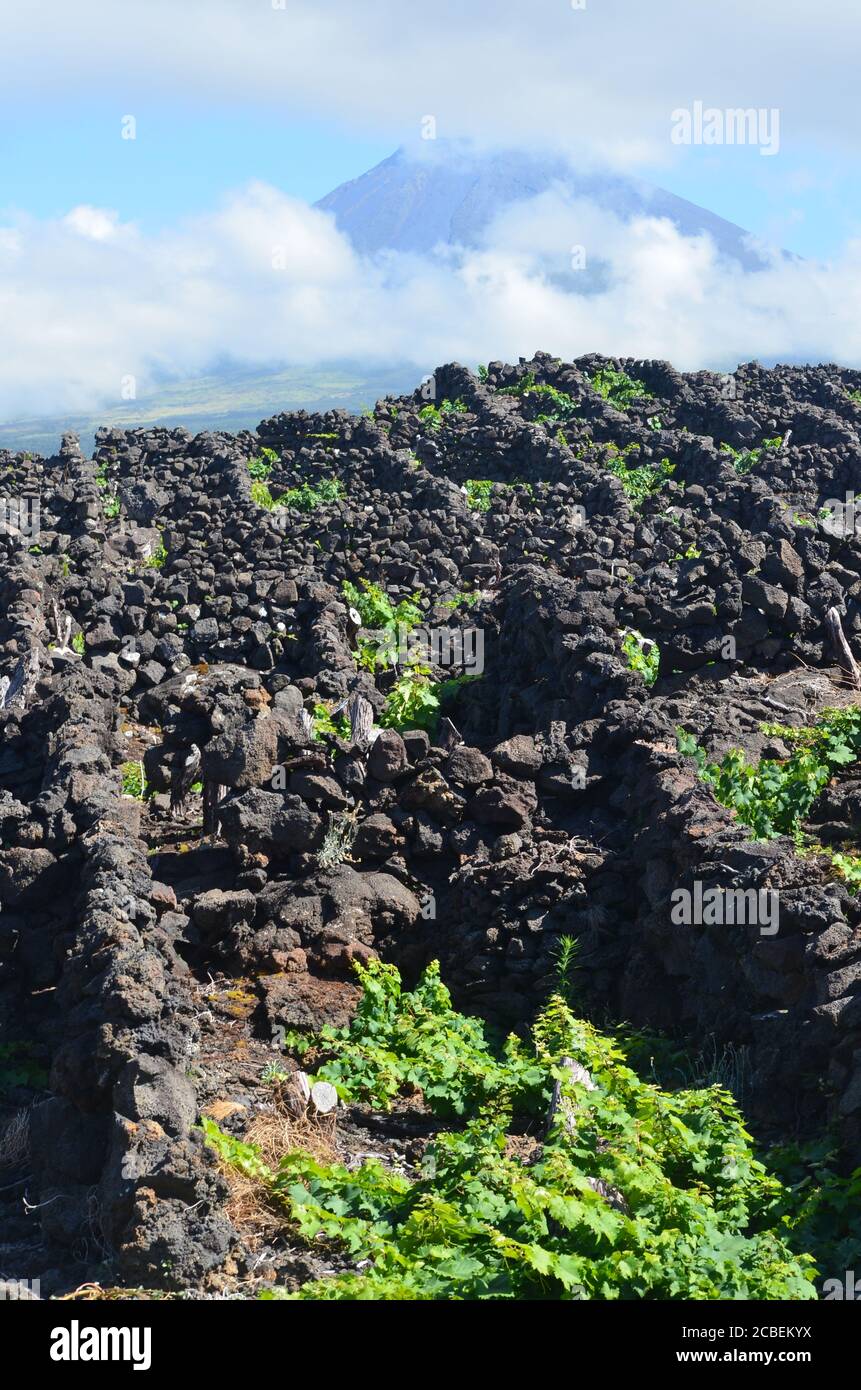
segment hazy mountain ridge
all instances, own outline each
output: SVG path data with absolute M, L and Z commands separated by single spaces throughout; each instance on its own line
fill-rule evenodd
M 441 140 L 419 157 L 402 148 L 364 174 L 337 187 L 314 206 L 331 214 L 359 254 L 372 256 L 387 251 L 426 256 L 439 248 L 474 250 L 487 244 L 495 220 L 505 211 L 555 189 L 571 200 L 585 200 L 625 221 L 644 214 L 668 218 L 684 236 L 710 235 L 721 254 L 751 272 L 765 265 L 752 238 L 742 228 L 697 205 L 642 180 L 606 172 L 575 171 L 565 160 L 515 151 L 480 153 Z M 384 396 L 412 390 L 422 373 L 415 365 L 397 364 L 372 368 L 356 362 L 260 369 L 233 364 L 215 367 L 203 376 L 170 383 L 140 399 L 92 411 L 10 421 L 0 424 L 0 447 L 51 454 L 65 431 L 76 431 L 88 452 L 100 424 L 127 428 L 156 425 L 185 426 L 194 432 L 210 429 L 236 431 L 255 428 L 264 416 L 283 410 L 344 408 L 357 411 Z M 547 279 L 568 292 L 587 294 L 604 289 L 606 268 L 599 256 L 592 257 L 586 274 L 568 271 L 567 248 L 559 263 L 546 265 Z M 576 239 L 577 209 L 572 207 L 572 240 Z
M 685 237 L 709 233 L 721 253 L 753 271 L 764 264 L 747 231 L 712 212 L 645 181 L 608 172 L 580 172 L 560 158 L 544 158 L 515 151 L 477 154 L 444 145 L 442 150 L 420 159 L 402 148 L 363 175 L 339 186 L 314 206 L 334 214 L 339 229 L 349 236 L 357 251 L 366 255 L 385 250 L 428 254 L 441 243 L 472 248 L 482 245 L 494 220 L 504 208 L 559 187 L 570 198 L 585 199 L 626 221 L 641 214 L 669 218 Z

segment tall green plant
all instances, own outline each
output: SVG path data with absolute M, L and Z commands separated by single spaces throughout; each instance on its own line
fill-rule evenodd
M 669 1094 L 635 1076 L 614 1042 L 575 1016 L 559 995 L 540 1014 L 528 1042 L 512 1037 L 496 1048 L 479 1022 L 455 1011 L 434 963 L 411 993 L 404 991 L 395 968 L 373 961 L 358 971 L 364 990 L 356 1017 L 346 1030 L 324 1029 L 317 1042 L 317 1077 L 333 1081 L 342 1099 L 387 1108 L 405 1091 L 419 1091 L 434 1114 L 456 1127 L 439 1130 L 417 1175 L 407 1177 L 371 1159 L 356 1167 L 322 1163 L 299 1150 L 286 1153 L 275 1170 L 207 1118 L 202 1123 L 208 1141 L 221 1157 L 257 1182 L 300 1237 L 315 1247 L 322 1241 L 340 1246 L 354 1268 L 303 1288 L 295 1295 L 277 1289 L 264 1296 L 319 1300 L 490 1299 L 806 1299 L 815 1297 L 811 1260 L 791 1253 L 774 1212 L 785 1191 L 754 1156 L 749 1138 L 731 1096 L 717 1088 Z M 555 1087 L 563 1095 L 549 1134 L 522 1157 L 523 1125 L 538 1134 Z M 571 1079 L 568 1057 L 587 1070 L 593 1089 Z
M 701 779 L 710 786 L 716 799 L 723 805 L 733 810 L 758 838 L 766 839 L 784 835 L 797 835 L 821 792 L 839 767 L 856 761 L 861 753 L 861 707 L 851 706 L 843 709 L 825 709 L 814 727 L 796 728 L 774 724 L 763 724 L 762 731 L 795 745 L 793 754 L 786 760 L 763 759 L 757 764 L 749 764 L 742 749 L 731 749 L 718 764 L 711 762 L 694 737 L 682 729 L 676 730 L 679 751 L 695 759 Z

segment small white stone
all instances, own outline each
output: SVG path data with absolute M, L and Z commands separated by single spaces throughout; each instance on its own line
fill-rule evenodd
M 310 1099 L 316 1110 L 320 1113 L 329 1113 L 337 1107 L 338 1101 L 337 1091 L 332 1084 L 324 1081 L 315 1083 L 310 1092 Z

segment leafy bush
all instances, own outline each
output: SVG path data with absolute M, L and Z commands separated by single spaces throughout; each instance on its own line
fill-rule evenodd
M 745 449 L 737 450 L 727 443 L 721 443 L 721 450 L 730 454 L 732 466 L 739 475 L 744 475 L 760 462 L 766 452 L 779 450 L 783 445 L 783 436 L 777 436 L 772 438 L 764 439 L 759 447 L 752 449 Z
M 277 504 L 276 498 L 273 496 L 267 483 L 263 481 L 253 481 L 250 486 L 250 496 L 253 503 L 269 511 L 273 510 Z
M 168 558 L 168 553 L 161 538 L 152 553 L 144 562 L 145 568 L 154 568 L 159 569 L 163 568 Z
M 439 608 L 453 611 L 462 606 L 469 608 L 474 606 L 480 601 L 482 596 L 480 590 L 470 591 L 465 591 L 457 590 L 451 598 L 440 602 L 438 605 Z
M 339 500 L 343 494 L 340 482 L 335 479 L 322 480 L 316 487 L 304 482 L 299 488 L 290 489 L 279 499 L 280 503 L 294 509 L 309 512 L 323 503 Z
M 260 455 L 248 463 L 248 471 L 252 479 L 265 482 L 269 478 L 273 465 L 279 461 L 279 456 L 275 450 L 263 447 L 260 451 Z
M 626 629 L 622 634 L 622 647 L 629 669 L 641 674 L 646 685 L 651 686 L 657 681 L 660 663 L 660 649 L 658 644 L 634 629 Z
M 422 614 L 417 602 L 417 594 L 394 605 L 381 587 L 363 578 L 359 589 L 349 581 L 342 581 L 342 592 L 347 601 L 357 612 L 363 626 L 377 634 L 372 638 L 359 638 L 357 650 L 352 654 L 359 665 L 373 673 L 379 668 L 385 669 L 394 663 L 399 645 L 399 628 L 409 631 L 421 621 Z
M 492 480 L 467 479 L 465 483 L 465 489 L 468 505 L 471 509 L 485 512 L 490 509 L 493 484 Z
M 536 417 L 537 421 L 557 423 L 572 418 L 580 408 L 570 395 L 549 384 L 536 382 L 533 372 L 527 372 L 514 385 L 500 389 L 499 394 L 511 395 L 523 398 L 531 396 L 538 396 L 545 399 L 550 409 L 547 413 L 542 413 Z
M 342 584 L 342 592 L 347 601 L 358 613 L 363 626 L 372 629 L 396 629 L 400 624 L 409 629 L 421 622 L 422 613 L 417 603 L 417 594 L 394 605 L 381 587 L 364 578 L 360 580 L 360 589 L 346 579 Z
M 502 395 L 523 396 L 536 387 L 536 380 L 533 372 L 525 372 L 513 385 L 499 388 L 498 394 Z
M 527 395 L 537 395 L 543 398 L 550 408 L 547 412 L 542 412 L 535 417 L 537 422 L 557 423 L 568 420 L 578 413 L 579 407 L 570 395 L 546 384 L 537 384 L 529 389 Z
M 710 786 L 717 801 L 735 811 L 740 821 L 749 827 L 757 838 L 768 839 L 783 835 L 797 836 L 814 803 L 839 766 L 855 762 L 861 751 L 861 707 L 852 706 L 844 709 L 826 709 L 814 727 L 795 728 L 772 724 L 763 725 L 763 731 L 797 745 L 790 758 L 783 761 L 763 759 L 756 765 L 749 764 L 742 750 L 731 749 L 719 763 L 710 763 L 704 750 L 682 729 L 677 730 L 677 744 L 679 751 L 695 759 L 701 779 Z
M 626 495 L 635 507 L 639 507 L 647 497 L 659 491 L 675 471 L 675 465 L 665 458 L 656 464 L 650 462 L 637 466 L 628 463 L 627 456 L 632 452 L 639 450 L 639 445 L 632 443 L 621 450 L 613 444 L 605 445 L 604 458 L 604 466 L 621 481 Z
M 323 1028 L 317 1043 L 328 1058 L 315 1075 L 334 1084 L 342 1100 L 361 1101 L 386 1111 L 405 1088 L 418 1088 L 434 1113 L 448 1118 L 466 1115 L 470 1109 L 499 1099 L 539 1102 L 546 1079 L 539 1066 L 522 1052 L 521 1044 L 512 1036 L 497 1058 L 485 1036 L 482 1021 L 454 1012 L 448 990 L 440 979 L 438 961 L 428 966 L 414 992 L 403 991 L 397 967 L 374 960 L 356 968 L 364 993 L 352 1023 L 344 1029 Z
M 625 409 L 639 401 L 654 398 L 642 381 L 629 377 L 627 373 L 610 368 L 603 368 L 598 370 L 591 379 L 591 386 L 600 396 L 618 408 Z
M 356 611 L 362 624 L 374 633 L 374 637 L 360 637 L 353 656 L 360 666 L 371 672 L 394 665 L 398 657 L 400 629 L 409 632 L 422 620 L 422 612 L 418 605 L 418 594 L 395 605 L 379 585 L 362 578 L 360 589 L 349 581 L 342 581 L 342 591 L 347 601 Z M 380 726 L 401 729 L 419 728 L 431 731 L 435 728 L 442 703 L 471 678 L 467 675 L 439 682 L 432 678 L 431 669 L 412 659 L 399 670 L 396 681 L 389 691 L 379 720 Z
M 443 707 L 461 688 L 481 676 L 468 673 L 440 681 L 434 681 L 431 677 L 430 668 L 415 664 L 405 667 L 389 694 L 379 720 L 381 726 L 399 729 L 423 729 L 431 733 L 435 730 Z
M 128 761 L 123 764 L 121 772 L 122 792 L 124 796 L 142 800 L 145 796 L 146 784 L 142 761 Z
M 79 655 L 83 655 L 85 648 L 85 640 L 83 631 L 76 632 L 71 640 L 72 649 Z
M 401 729 L 424 729 L 430 732 L 435 728 L 440 708 L 440 683 L 431 680 L 430 668 L 418 665 L 410 665 L 403 671 L 388 694 L 385 706 L 380 716 L 380 726 Z
M 454 414 L 461 414 L 468 413 L 468 406 L 460 399 L 453 401 L 444 398 L 438 407 L 433 404 L 428 404 L 421 408 L 418 413 L 419 419 L 436 433 L 444 423 L 447 416 Z
M 861 1167 L 844 1177 L 836 1171 L 838 1152 L 833 1140 L 826 1136 L 811 1144 L 777 1146 L 769 1151 L 768 1162 L 785 1185 L 786 1194 L 781 1204 L 786 1238 L 793 1248 L 809 1253 L 825 1275 L 832 1276 L 857 1266 L 858 1251 L 861 1247 Z
M 325 735 L 336 736 L 346 738 L 350 737 L 351 728 L 349 718 L 344 714 L 333 716 L 328 706 L 322 702 L 315 705 L 313 715 L 314 737 L 319 740 Z
M 100 490 L 104 491 L 108 489 L 110 485 L 109 478 L 109 462 L 103 459 L 97 466 L 95 470 L 95 479 L 96 485 Z
M 792 1254 L 778 1226 L 785 1190 L 756 1158 L 732 1097 L 718 1088 L 669 1094 L 635 1076 L 613 1041 L 575 1017 L 560 995 L 550 999 L 525 1043 L 512 1036 L 500 1049 L 491 1045 L 480 1022 L 455 1012 L 434 962 L 411 993 L 404 993 L 395 968 L 375 961 L 358 971 L 364 991 L 356 1018 L 347 1030 L 324 1029 L 316 1048 L 325 1058 L 316 1075 L 335 1084 L 343 1098 L 387 1108 L 400 1093 L 419 1090 L 433 1113 L 460 1126 L 437 1135 L 415 1180 L 385 1169 L 375 1158 L 354 1168 L 322 1163 L 299 1151 L 287 1153 L 273 1171 L 254 1148 L 223 1134 L 211 1119 L 201 1122 L 208 1141 L 223 1160 L 254 1180 L 307 1243 L 334 1242 L 365 1267 L 306 1285 L 295 1296 L 276 1289 L 263 1297 L 314 1300 L 403 1299 L 806 1299 L 815 1297 L 810 1258 Z M 512 1134 L 513 1114 L 539 1128 L 556 1083 L 564 1098 L 549 1136 L 540 1144 Z M 571 1057 L 589 1072 L 592 1090 L 572 1080 L 562 1059 Z
M 851 892 L 857 895 L 861 890 L 861 856 L 849 854 L 827 847 L 817 846 L 818 852 L 826 854 Z

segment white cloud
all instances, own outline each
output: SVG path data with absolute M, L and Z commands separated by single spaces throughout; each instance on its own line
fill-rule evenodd
M 71 210 L 64 219 L 65 225 L 81 236 L 96 241 L 106 241 L 116 233 L 118 225 L 118 215 L 115 211 L 96 208 L 88 205 L 79 205 Z
M 813 139 L 849 151 L 856 142 L 855 86 L 861 51 L 861 11 L 841 0 L 723 0 L 718 4 L 692 6 L 691 0 L 588 0 L 582 10 L 563 0 L 435 0 L 433 7 L 396 0 L 287 0 L 283 10 L 264 0 L 154 0 L 118 6 L 115 0 L 0 0 L 3 40 L 0 56 L 0 98 L 14 102 L 33 93 L 33 73 L 40 73 L 39 100 L 74 101 L 90 86 L 117 100 L 117 119 L 126 112 L 140 115 L 139 138 L 146 139 L 146 109 L 165 96 L 203 103 L 266 103 L 279 113 L 300 111 L 404 136 L 418 133 L 421 116 L 435 114 L 440 136 L 471 136 L 500 146 L 533 141 L 624 163 L 673 158 L 669 113 L 698 99 L 719 107 L 780 107 L 782 148 L 791 155 L 798 142 Z
M 679 368 L 732 367 L 740 360 L 796 356 L 861 363 L 861 243 L 853 243 L 830 265 L 775 258 L 766 270 L 753 274 L 721 259 L 707 236 L 684 237 L 668 222 L 645 216 L 627 224 L 593 206 L 552 192 L 510 209 L 490 229 L 485 247 L 465 255 L 359 257 L 328 216 L 259 182 L 231 195 L 219 209 L 151 238 L 108 211 L 87 207 L 51 222 L 22 217 L 0 230 L 0 317 L 4 325 L 4 370 L 0 380 L 0 419 L 119 404 L 122 378 L 133 375 L 141 397 L 165 373 L 190 377 L 224 357 L 264 366 L 282 362 L 307 364 L 352 359 L 369 364 L 414 362 L 418 377 L 442 362 L 516 358 L 540 348 L 567 358 L 588 351 L 671 359 Z M 588 294 L 574 293 L 569 248 L 583 243 L 590 263 L 602 259 L 606 274 Z

